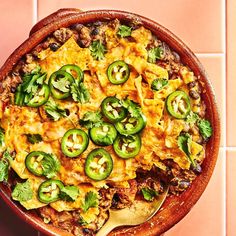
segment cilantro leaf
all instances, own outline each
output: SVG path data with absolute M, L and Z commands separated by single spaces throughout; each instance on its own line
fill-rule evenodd
M 132 28 L 128 26 L 124 25 L 120 25 L 118 29 L 117 35 L 119 35 L 121 37 L 126 37 L 131 36 L 132 30 Z
M 12 156 L 10 154 L 8 150 L 6 150 L 3 154 L 2 158 L 0 160 L 0 182 L 7 181 L 8 179 L 8 173 L 10 165 L 9 164 L 10 160 L 12 160 Z
M 5 182 L 8 180 L 8 176 L 9 164 L 6 160 L 0 160 L 0 182 L 6 181 Z
M 26 182 L 22 183 L 17 183 L 12 193 L 12 198 L 17 201 L 24 202 L 32 199 L 33 197 L 33 191 L 31 187 L 31 185 L 28 179 Z
M 70 86 L 71 84 L 69 80 L 67 79 L 69 78 L 63 77 L 56 81 L 57 80 L 52 81 L 52 84 L 55 88 L 64 93 L 66 93 L 70 91 Z
M 150 188 L 142 188 L 141 191 L 145 200 L 149 201 L 153 201 L 156 196 L 158 195 L 157 191 L 154 190 Z
M 47 74 L 45 73 L 41 74 L 40 74 L 36 81 L 36 82 L 38 85 L 42 85 L 44 82 L 47 76 Z
M 58 104 L 56 104 L 56 102 L 52 99 L 50 98 L 47 103 L 46 103 L 44 107 L 45 111 L 49 117 L 55 121 L 59 120 L 61 117 L 65 117 L 67 116 L 66 111 L 65 109 L 60 108 Z
M 195 124 L 199 119 L 199 118 L 198 114 L 191 111 L 190 112 L 189 114 L 186 118 L 186 122 L 191 125 Z
M 199 129 L 200 133 L 205 140 L 206 140 L 211 137 L 213 132 L 211 124 L 208 120 L 202 119 L 201 119 L 197 121 L 197 125 Z
M 196 164 L 191 154 L 191 148 L 190 150 L 192 139 L 191 135 L 190 135 L 186 133 L 181 135 L 178 138 L 178 145 L 181 150 L 186 154 L 193 167 L 196 167 Z
M 0 125 L 0 147 L 4 147 L 5 145 L 5 139 L 4 134 L 5 134 L 4 130 Z
M 141 108 L 138 104 L 134 102 L 127 98 L 128 99 L 122 100 L 121 101 L 121 105 L 128 110 L 128 111 L 132 117 L 139 117 L 141 114 L 142 113 Z
M 42 136 L 39 134 L 25 134 L 27 138 L 27 141 L 31 143 L 32 144 L 38 143 L 42 141 Z
M 158 59 L 161 59 L 163 52 L 163 51 L 160 47 L 156 47 L 154 48 L 153 48 L 149 50 L 148 51 L 148 62 L 152 63 L 156 63 L 157 58 Z
M 105 46 L 102 44 L 100 40 L 96 40 L 98 41 L 93 41 L 90 46 L 89 48 L 91 52 L 92 57 L 97 60 L 102 60 L 104 57 L 104 53 L 105 55 L 106 50 Z
M 88 102 L 90 97 L 90 95 L 87 89 L 83 83 L 81 81 L 78 85 L 75 83 L 74 82 L 71 86 L 71 91 L 72 97 L 74 101 L 79 102 L 82 104 Z
M 82 119 L 79 120 L 79 124 L 82 126 L 87 127 L 85 128 L 89 129 L 93 127 L 97 127 L 101 125 L 103 121 L 102 120 L 102 115 L 100 111 L 89 111 L 85 113 Z
M 153 90 L 158 91 L 160 90 L 168 84 L 168 80 L 163 78 L 157 78 L 159 79 L 155 79 L 152 81 L 151 88 Z
M 91 191 L 86 194 L 84 204 L 82 206 L 83 211 L 85 212 L 90 208 L 99 206 L 98 205 L 98 197 L 96 193 Z
M 60 193 L 60 197 L 62 200 L 69 201 L 75 201 L 79 195 L 79 188 L 76 186 L 66 186 L 62 188 Z
M 27 104 L 33 97 L 38 91 L 40 87 L 42 87 L 43 84 L 47 76 L 47 74 L 41 72 L 41 69 L 38 65 L 36 68 L 29 73 L 24 75 L 22 79 L 22 83 L 17 86 L 15 96 L 15 104 L 21 106 Z
M 60 167 L 60 162 L 55 155 L 51 154 L 46 154 L 48 155 L 44 157 L 42 161 L 42 163 L 43 175 L 47 177 L 47 178 L 51 178 L 55 177 L 57 172 L 59 171 Z

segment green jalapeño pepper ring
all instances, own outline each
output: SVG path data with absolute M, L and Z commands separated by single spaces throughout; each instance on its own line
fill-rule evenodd
M 128 80 L 130 74 L 130 70 L 128 64 L 127 65 L 124 61 L 118 60 L 109 65 L 108 69 L 107 70 L 107 74 L 109 81 L 113 84 L 117 85 L 122 84 Z
M 44 104 L 48 101 L 50 93 L 50 90 L 48 85 L 44 83 L 41 88 L 39 86 L 39 88 L 35 94 L 31 96 L 33 97 L 27 102 L 27 106 L 34 107 L 38 107 Z
M 64 186 L 62 182 L 58 180 L 50 179 L 51 180 L 47 180 L 40 185 L 38 191 L 38 198 L 40 202 L 47 204 L 54 202 L 60 199 L 59 195 L 61 190 Z
M 103 115 L 110 121 L 114 123 L 122 120 L 125 118 L 127 113 L 125 108 L 120 104 L 120 100 L 118 98 L 114 97 L 106 97 L 102 102 L 101 107 Z
M 113 148 L 117 155 L 122 158 L 125 159 L 131 158 L 136 156 L 140 152 L 141 146 L 141 139 L 139 135 L 137 133 L 136 135 L 124 136 L 118 136 L 115 141 L 113 145 Z
M 45 165 L 47 165 L 47 163 L 53 163 L 55 162 L 52 156 L 51 155 L 41 151 L 35 151 L 31 152 L 26 156 L 25 163 L 27 169 L 33 174 L 37 176 L 43 176 L 46 174 L 44 168 Z
M 175 91 L 169 95 L 166 101 L 166 106 L 167 110 L 171 116 L 176 117 L 174 118 L 182 119 L 186 118 L 189 113 L 191 108 L 190 104 L 190 100 L 188 95 L 185 92 L 181 91 Z
M 91 128 L 89 132 L 91 140 L 96 144 L 98 145 L 105 146 L 112 145 L 117 135 L 117 132 L 115 128 L 112 124 L 103 122 L 99 127 L 95 127 Z
M 87 149 L 89 143 L 89 139 L 88 136 L 85 131 L 84 131 L 80 129 L 69 129 L 64 135 L 61 142 L 61 147 L 62 151 L 66 156 L 71 157 L 77 157 Z
M 132 117 L 128 115 L 126 118 L 121 121 L 116 123 L 115 126 L 118 132 L 122 135 L 130 135 L 135 134 L 142 130 L 146 125 L 146 118 L 142 113 L 140 116 L 136 117 Z
M 76 65 L 71 64 L 67 64 L 67 65 L 62 66 L 60 70 L 66 71 L 68 73 L 72 75 L 77 82 L 77 83 L 82 82 L 84 78 L 84 74 L 80 67 Z
M 51 75 L 49 79 L 49 86 L 52 94 L 54 98 L 59 99 L 64 99 L 69 97 L 70 95 L 70 87 L 71 85 L 74 81 L 74 79 L 72 75 L 63 70 L 58 70 Z
M 104 149 L 102 148 L 98 148 L 96 149 L 95 149 L 88 154 L 85 164 L 85 172 L 88 177 L 96 181 L 104 180 L 105 179 L 111 174 L 113 167 L 113 161 L 110 154 Z

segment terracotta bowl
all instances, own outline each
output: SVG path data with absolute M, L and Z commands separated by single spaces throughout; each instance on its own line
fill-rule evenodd
M 191 209 L 203 193 L 209 181 L 215 166 L 218 154 L 220 139 L 220 125 L 216 102 L 212 86 L 202 65 L 190 49 L 178 38 L 168 30 L 159 24 L 147 18 L 128 12 L 112 10 L 99 10 L 82 12 L 77 9 L 61 9 L 42 20 L 34 26 L 30 33 L 30 37 L 19 47 L 13 53 L 7 60 L 0 70 L 0 82 L 12 69 L 22 56 L 29 52 L 45 38 L 51 33 L 61 27 L 66 27 L 76 23 L 86 23 L 98 20 L 107 20 L 117 18 L 125 22 L 134 20 L 138 20 L 144 26 L 152 31 L 160 40 L 164 41 L 175 51 L 179 54 L 183 63 L 188 65 L 195 74 L 204 85 L 205 92 L 202 96 L 207 107 L 207 117 L 211 122 L 214 131 L 212 136 L 206 147 L 206 157 L 202 166 L 202 173 L 197 177 L 188 190 L 183 193 L 179 196 L 170 196 L 165 202 L 161 210 L 149 221 L 141 225 L 134 227 L 122 227 L 117 229 L 110 233 L 110 235 L 158 235 L 165 232 L 181 220 Z M 52 226 L 44 224 L 37 214 L 33 211 L 30 212 L 25 210 L 18 204 L 11 200 L 9 187 L 2 184 L 0 186 L 0 194 L 3 199 L 13 210 L 19 216 L 38 230 L 50 235 L 71 235 L 66 232 Z

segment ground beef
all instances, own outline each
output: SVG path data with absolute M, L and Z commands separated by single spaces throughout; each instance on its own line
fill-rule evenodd
M 62 28 L 57 30 L 53 33 L 53 35 L 56 39 L 57 41 L 61 43 L 65 43 L 73 34 L 73 33 L 70 29 L 66 28 Z
M 177 195 L 179 194 L 188 188 L 191 183 L 196 177 L 196 175 L 193 170 L 184 170 L 179 167 L 179 165 L 172 160 L 163 160 L 164 164 L 167 166 L 167 170 L 159 170 L 157 173 L 161 180 L 165 182 L 170 183 L 169 189 L 169 193 L 172 194 Z
M 50 220 L 50 224 L 51 222 L 54 226 L 59 227 L 77 236 L 87 235 L 83 232 L 83 229 L 79 226 L 78 221 L 79 221 L 78 216 L 76 213 L 76 211 L 72 212 L 58 212 L 52 208 L 47 206 L 43 207 L 38 209 L 41 216 L 46 220 Z
M 137 185 L 137 181 L 133 179 L 129 181 L 130 187 L 131 188 L 116 188 L 116 193 L 114 196 L 112 204 L 112 207 L 118 209 L 122 209 L 128 207 L 132 204 L 134 200 L 138 190 Z
M 82 26 L 82 28 L 81 26 L 79 30 L 78 28 L 78 44 L 82 47 L 89 47 L 89 46 L 91 43 L 92 39 L 90 34 L 91 30 L 91 29 L 85 26 Z
M 114 188 L 110 188 L 106 189 L 104 188 L 100 190 L 99 193 L 102 200 L 103 201 L 101 201 L 99 206 L 105 210 L 108 210 L 110 207 L 111 206 L 113 197 L 116 192 L 116 189 Z

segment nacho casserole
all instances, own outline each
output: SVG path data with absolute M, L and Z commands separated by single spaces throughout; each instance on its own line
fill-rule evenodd
M 94 235 L 103 225 L 108 217 L 108 208 L 119 209 L 131 206 L 136 197 L 145 201 L 151 201 L 162 193 L 164 186 L 169 185 L 169 195 L 177 195 L 186 190 L 201 171 L 201 165 L 205 156 L 205 145 L 213 132 L 210 122 L 205 119 L 206 108 L 201 96 L 203 89 L 191 69 L 181 63 L 179 55 L 149 30 L 137 22 L 121 22 L 117 19 L 110 21 L 98 21 L 84 25 L 77 24 L 67 28 L 60 28 L 54 32 L 21 59 L 11 72 L 0 84 L 0 182 L 8 182 L 12 190 L 12 198 L 28 210 L 36 211 L 46 224 L 52 224 L 75 235 Z

